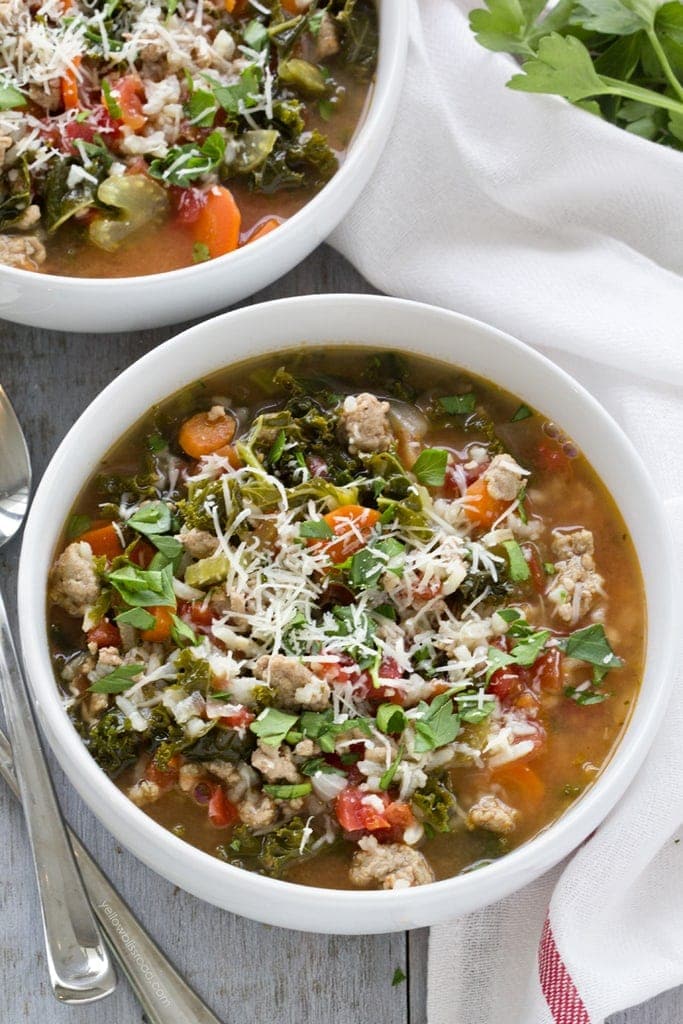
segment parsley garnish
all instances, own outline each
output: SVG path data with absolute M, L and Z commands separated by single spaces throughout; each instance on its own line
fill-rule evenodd
M 127 525 L 139 533 L 149 536 L 166 533 L 169 529 L 171 524 L 171 512 L 167 505 L 159 500 L 142 505 L 127 521 Z
M 416 736 L 415 743 L 415 750 L 418 754 L 439 748 L 455 740 L 460 729 L 460 716 L 455 712 L 452 698 L 456 691 L 452 689 L 435 697 L 431 704 L 421 701 L 417 707 L 422 717 L 413 719 Z
M 263 786 L 263 790 L 270 796 L 277 799 L 297 799 L 308 795 L 312 792 L 312 787 L 311 783 L 301 783 L 299 784 L 284 784 L 280 785 L 276 784 L 271 785 L 267 784 Z
M 129 689 L 133 685 L 135 678 L 143 673 L 145 666 L 142 664 L 134 664 L 132 665 L 122 665 L 115 668 L 109 673 L 90 686 L 88 690 L 94 693 L 115 694 L 119 694 Z
M 449 453 L 444 449 L 436 448 L 427 448 L 421 452 L 413 466 L 412 471 L 420 483 L 426 486 L 437 487 L 442 486 L 444 482 Z
M 251 732 L 258 736 L 262 742 L 269 746 L 278 747 L 283 743 L 288 733 L 297 723 L 298 716 L 285 713 L 273 707 L 266 707 L 249 727 Z
M 299 530 L 299 535 L 304 538 L 329 539 L 335 536 L 334 531 L 324 519 L 318 520 L 311 520 L 301 523 Z
M 506 552 L 508 558 L 510 579 L 514 582 L 523 582 L 529 579 L 530 575 L 530 569 L 523 552 L 519 544 L 515 539 L 503 541 L 503 546 Z
M 439 398 L 439 403 L 447 413 L 459 415 L 468 414 L 474 411 L 476 407 L 476 397 L 473 391 L 465 394 L 449 396 Z
M 518 422 L 533 416 L 532 410 L 525 404 L 521 404 L 517 409 L 511 418 L 511 422 Z

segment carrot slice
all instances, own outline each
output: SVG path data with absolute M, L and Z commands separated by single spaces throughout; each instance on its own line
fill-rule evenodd
M 267 235 L 280 226 L 281 221 L 275 218 L 270 218 L 262 223 L 249 235 L 244 244 L 249 244 Z
M 495 781 L 502 785 L 512 804 L 517 807 L 522 807 L 530 811 L 536 811 L 542 803 L 545 795 L 545 785 L 536 772 L 528 764 L 512 763 L 495 770 L 493 774 Z
M 89 543 L 94 555 L 99 557 L 104 556 L 110 561 L 122 554 L 124 549 L 122 545 L 118 534 L 111 524 L 92 528 L 79 536 L 77 541 Z
M 81 58 L 77 56 L 73 58 L 73 67 L 67 68 L 61 79 L 61 88 L 62 100 L 66 111 L 78 108 L 80 104 L 79 91 L 78 92 L 79 80 L 76 71 L 81 62 Z
M 152 606 L 147 609 L 155 618 L 155 625 L 141 632 L 141 637 L 144 641 L 154 643 L 160 643 L 170 638 L 173 623 L 171 618 L 173 611 L 169 607 L 161 606 Z
M 380 519 L 380 514 L 377 510 L 356 505 L 344 505 L 324 515 L 323 519 L 332 530 L 337 539 L 328 541 L 312 540 L 308 542 L 325 551 L 334 563 L 342 562 L 365 546 L 373 528 Z
M 466 488 L 466 503 L 463 507 L 466 516 L 472 523 L 485 527 L 490 527 L 505 510 L 508 503 L 492 497 L 489 491 L 484 477 L 480 477 Z
M 243 464 L 235 446 L 231 444 L 228 444 L 216 449 L 215 454 L 226 457 L 231 467 L 238 470 Z
M 193 225 L 193 236 L 196 244 L 206 245 L 210 258 L 215 258 L 233 251 L 238 247 L 241 224 L 241 213 L 230 191 L 223 186 L 215 185 L 206 194 L 206 201 Z
M 184 422 L 180 429 L 178 439 L 180 445 L 185 452 L 194 459 L 217 451 L 230 444 L 235 433 L 236 423 L 233 417 L 227 414 L 213 418 L 210 412 L 202 412 L 194 415 Z

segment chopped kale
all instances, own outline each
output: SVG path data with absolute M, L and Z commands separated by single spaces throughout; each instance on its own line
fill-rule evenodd
M 433 776 L 429 778 L 427 784 L 413 796 L 412 802 L 422 821 L 437 832 L 443 833 L 451 831 L 451 816 L 456 802 L 455 797 L 448 783 L 446 775 L 439 777 Z

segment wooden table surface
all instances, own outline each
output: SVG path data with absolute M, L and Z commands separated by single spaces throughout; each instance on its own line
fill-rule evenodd
M 58 793 L 66 813 L 109 877 L 183 974 L 190 980 L 225 1024 L 426 1024 L 426 989 L 427 931 L 364 937 L 306 935 L 252 923 L 198 901 L 147 869 L 114 841 L 76 795 L 52 759 Z M 0 322 L 0 378 L 26 431 L 33 461 L 34 481 L 38 481 L 57 444 L 84 408 L 113 377 L 150 349 L 188 324 L 128 334 L 72 336 Z M 60 1006 L 49 991 L 32 870 L 19 809 L 0 781 L 0 1024 L 89 1024 L 139 1024 L 143 1015 L 124 981 L 110 998 L 91 1007 L 75 1008 Z M 374 290 L 337 254 L 325 247 L 250 302 L 298 294 L 339 291 L 368 292 Z M 683 1019 L 683 988 L 612 1018 L 609 1024 L 679 1024 Z M 20 545 L 16 540 L 0 553 L 0 582 L 14 616 L 15 574 Z M 393 987 L 391 979 L 397 966 L 407 974 L 407 982 Z

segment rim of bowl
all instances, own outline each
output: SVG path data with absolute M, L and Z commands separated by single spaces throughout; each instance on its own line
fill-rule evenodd
M 214 269 L 231 268 L 237 271 L 240 266 L 262 260 L 263 243 L 280 248 L 288 246 L 291 234 L 298 231 L 304 218 L 314 221 L 320 206 L 332 207 L 336 197 L 353 177 L 361 175 L 364 167 L 378 159 L 385 143 L 399 103 L 408 41 L 409 0 L 375 0 L 380 21 L 379 48 L 376 74 L 372 81 L 368 104 L 342 163 L 328 183 L 299 210 L 280 225 L 277 231 L 211 261 L 152 274 L 121 277 L 80 277 L 41 273 L 0 264 L 0 276 L 25 282 L 27 274 L 34 284 L 60 288 L 111 289 L 120 287 L 142 289 L 152 281 L 174 284 L 193 279 L 210 267 Z M 383 134 L 382 125 L 389 125 Z
M 607 815 L 630 784 L 649 749 L 663 715 L 673 683 L 674 571 L 665 553 L 671 550 L 668 524 L 657 502 L 649 502 L 647 546 L 633 538 L 642 571 L 647 603 L 645 664 L 639 695 L 625 731 L 596 781 L 561 817 L 510 853 L 478 870 L 414 888 L 396 891 L 353 891 L 306 886 L 249 872 L 221 861 L 171 834 L 132 803 L 92 760 L 64 710 L 51 665 L 47 641 L 45 579 L 62 523 L 51 532 L 53 495 L 63 469 L 90 428 L 125 391 L 126 385 L 175 352 L 189 354 L 207 328 L 245 329 L 267 336 L 266 322 L 286 323 L 296 310 L 318 316 L 320 325 L 353 316 L 371 323 L 391 310 L 414 324 L 416 337 L 435 319 L 489 340 L 538 371 L 555 378 L 564 395 L 580 403 L 619 457 L 630 486 L 641 495 L 655 490 L 642 460 L 625 434 L 594 397 L 552 361 L 504 332 L 461 314 L 422 303 L 374 295 L 325 294 L 276 300 L 231 311 L 190 328 L 147 353 L 115 378 L 84 411 L 56 450 L 36 491 L 25 529 L 19 568 L 18 597 L 21 642 L 32 696 L 49 743 L 73 785 L 108 830 L 148 866 L 196 896 L 256 920 L 285 927 L 318 932 L 377 933 L 432 924 L 503 897 L 538 876 L 576 848 Z M 212 361 L 213 368 L 182 374 L 165 395 L 230 363 Z M 341 343 L 342 329 L 331 330 L 328 341 L 322 325 L 311 347 Z M 78 487 L 68 495 L 68 510 L 93 467 L 78 474 Z M 410 350 L 407 345 L 353 340 L 355 344 Z M 646 573 L 641 555 L 645 547 L 657 570 Z M 265 343 L 260 355 L 286 347 L 275 341 Z M 216 893 L 209 896 L 201 877 L 215 879 Z M 155 864 L 154 851 L 164 851 L 165 866 Z M 299 328 L 294 326 L 290 348 L 296 348 Z M 413 351 L 439 359 L 424 350 L 417 340 Z M 590 443 L 580 445 L 593 465 Z M 112 446 L 93 454 L 94 465 Z M 145 413 L 126 418 L 129 428 Z M 300 920 L 288 920 L 306 904 Z M 645 683 L 652 692 L 642 700 Z M 226 900 L 220 885 L 233 895 Z M 161 397 L 155 391 L 148 404 Z

